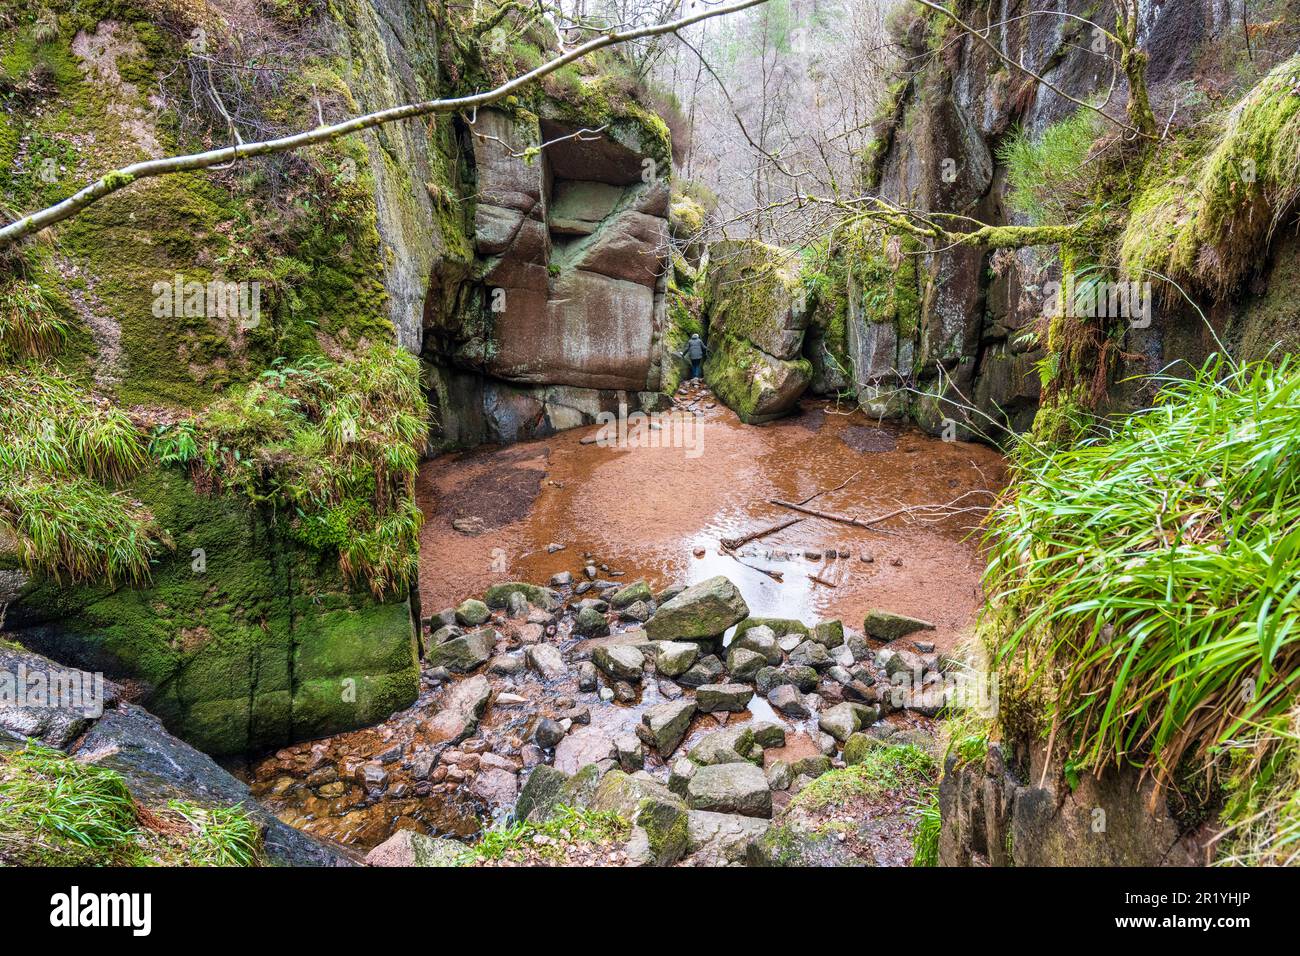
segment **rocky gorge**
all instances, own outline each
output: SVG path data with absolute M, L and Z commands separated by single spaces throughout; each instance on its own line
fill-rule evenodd
M 1217 0 L 1120 4 L 1119 24 L 1085 37 L 1091 4 L 901 4 L 878 28 L 889 77 L 850 169 L 865 198 L 816 196 L 799 184 L 771 206 L 837 210 L 822 236 L 782 236 L 739 226 L 685 170 L 690 149 L 707 156 L 711 132 L 626 57 L 605 48 L 473 108 L 435 110 L 276 154 L 127 181 L 112 173 L 95 204 L 0 250 L 0 658 L 5 674 L 60 669 L 107 679 L 107 708 L 91 718 L 0 703 L 0 785 L 12 785 L 25 761 L 117 775 L 142 829 L 187 842 L 191 805 L 238 812 L 260 841 L 260 862 L 300 865 L 909 865 L 1193 864 L 1213 859 L 1222 821 L 1285 817 L 1269 794 L 1290 790 L 1288 691 L 1273 686 L 1287 641 L 1267 660 L 1230 658 L 1221 679 L 1256 682 L 1242 710 L 1222 688 L 1133 729 L 1097 714 L 1098 686 L 1139 723 L 1190 666 L 1180 653 L 1121 706 L 1130 669 L 1109 670 L 1125 646 L 1135 662 L 1157 661 L 1150 632 L 1196 657 L 1223 634 L 1162 632 L 1251 607 L 1259 628 L 1291 612 L 1267 596 L 1287 577 L 1288 540 L 1243 541 L 1290 530 L 1292 414 L 1286 355 L 1296 347 L 1294 157 L 1300 143 L 1294 3 L 1262 3 L 1251 23 Z M 342 0 L 50 0 L 29 11 L 0 10 L 0 219 L 59 203 L 105 171 L 225 142 L 321 128 L 358 114 L 497 88 L 603 31 L 507 4 Z M 1169 412 L 1162 403 L 1205 381 L 1266 396 L 1220 439 L 1196 431 L 1185 455 L 1157 424 L 1218 421 L 1225 396 Z M 1243 546 L 1241 565 L 1188 580 L 1175 625 L 1161 611 L 1175 584 L 1108 603 L 1162 557 L 1196 556 L 1201 570 Z M 1073 282 L 1145 285 L 1146 315 L 1079 314 Z M 1195 750 L 1171 729 L 1203 712 L 1229 715 Z M 826 10 L 790 0 L 790 57 Z M 1086 466 L 1130 427 L 1146 427 L 1119 465 Z M 1000 710 L 981 712 L 957 692 L 971 684 L 1001 687 Z M 682 353 L 693 334 L 708 344 L 699 380 Z M 1267 473 L 1276 493 L 1224 489 Z M 237 304 L 256 287 L 256 316 Z

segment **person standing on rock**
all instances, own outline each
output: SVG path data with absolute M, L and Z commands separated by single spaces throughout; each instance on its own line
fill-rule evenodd
M 702 361 L 708 354 L 708 349 L 698 333 L 692 333 L 686 346 L 680 354 L 684 358 L 690 359 L 691 367 L 691 379 L 700 379 L 702 375 Z

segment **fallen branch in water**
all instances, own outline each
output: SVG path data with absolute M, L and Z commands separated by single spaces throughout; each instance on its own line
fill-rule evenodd
M 721 539 L 721 545 L 727 550 L 736 550 L 750 542 L 777 532 L 793 525 L 803 520 L 803 518 L 792 518 L 774 525 L 768 526 L 741 537 Z
M 804 506 L 816 498 L 842 489 L 854 480 L 861 474 L 860 470 L 833 488 L 819 491 L 797 503 Z
M 728 546 L 726 542 L 720 542 L 721 552 L 731 557 L 744 567 L 758 572 L 764 574 L 778 583 L 783 583 L 783 573 L 770 570 L 750 564 L 741 559 L 734 549 Z
M 832 588 L 836 588 L 837 585 L 815 574 L 809 574 L 808 576 L 811 581 Z
M 960 502 L 973 495 L 986 495 L 996 499 L 995 493 L 982 489 L 978 489 L 967 492 L 945 504 L 924 504 L 905 506 L 875 517 L 861 518 L 849 515 L 809 508 L 800 503 L 788 502 L 771 498 L 770 503 L 822 519 L 865 529 L 878 533 L 893 534 L 897 532 L 873 526 L 889 519 L 902 516 L 922 516 L 917 520 L 932 521 L 975 510 L 988 510 L 985 506 L 954 507 Z

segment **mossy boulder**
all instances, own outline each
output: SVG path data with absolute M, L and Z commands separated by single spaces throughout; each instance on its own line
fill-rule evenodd
M 645 628 L 650 640 L 708 639 L 720 636 L 730 627 L 748 616 L 749 609 L 736 586 L 724 576 L 718 575 L 691 586 L 660 606 Z
M 527 599 L 529 603 L 548 611 L 557 609 L 561 603 L 560 594 L 548 588 L 523 582 L 506 582 L 490 586 L 485 594 L 484 600 L 488 607 L 494 609 L 503 609 L 507 607 L 507 603 L 511 594 L 520 593 Z

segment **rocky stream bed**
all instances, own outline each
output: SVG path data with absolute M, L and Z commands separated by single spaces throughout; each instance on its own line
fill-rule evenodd
M 916 455 L 918 442 L 947 454 L 945 444 L 813 405 L 799 418 L 757 429 L 740 426 L 698 386 L 687 384 L 677 400 L 712 424 L 713 454 L 730 462 L 729 482 L 702 485 L 686 513 L 663 516 L 663 492 L 621 496 L 619 527 L 642 522 L 647 531 L 615 554 L 604 537 L 605 486 L 648 464 L 648 478 L 675 497 L 680 474 L 702 473 L 678 448 L 596 449 L 582 430 L 536 443 L 452 463 L 431 524 L 441 525 L 439 583 L 424 598 L 445 596 L 449 567 L 460 567 L 469 581 L 485 580 L 478 568 L 508 546 L 518 559 L 488 575 L 483 590 L 423 619 L 421 695 L 413 706 L 372 727 L 282 749 L 243 768 L 255 796 L 288 824 L 342 845 L 373 863 L 494 862 L 465 852 L 488 834 L 525 836 L 503 860 L 588 865 L 782 863 L 908 864 L 921 793 L 935 778 L 934 717 L 943 703 L 944 654 L 966 630 L 978 594 L 960 526 L 868 531 L 814 518 L 729 553 L 717 540 L 766 526 L 773 508 L 749 507 L 758 491 L 803 500 L 814 487 L 828 509 L 847 499 L 830 482 L 849 462 L 871 473 L 872 502 L 925 501 L 984 475 L 974 460 L 965 474 Z M 542 829 L 575 808 L 625 823 L 598 833 Z M 794 467 L 775 478 L 763 458 L 737 442 L 756 442 Z M 942 619 L 935 623 L 898 612 L 924 606 L 926 592 Z M 586 510 L 582 520 L 556 521 L 570 508 Z M 822 610 L 851 612 L 853 618 L 814 617 Z M 431 579 L 428 542 L 422 579 Z M 519 571 L 547 576 L 509 581 Z

